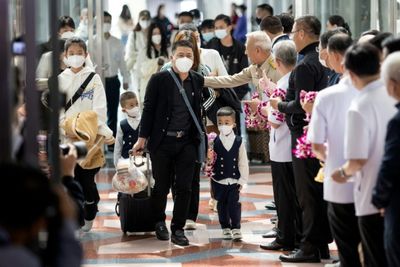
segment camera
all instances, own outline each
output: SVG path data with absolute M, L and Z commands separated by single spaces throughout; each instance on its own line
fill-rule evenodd
M 77 159 L 82 159 L 86 156 L 88 151 L 86 145 L 86 143 L 82 141 L 77 141 L 79 142 L 73 142 L 72 144 L 75 148 L 77 152 Z M 59 145 L 63 155 L 67 155 L 69 152 L 70 148 L 71 147 L 66 144 Z

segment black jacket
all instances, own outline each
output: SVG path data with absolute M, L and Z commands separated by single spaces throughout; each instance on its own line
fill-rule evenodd
M 306 116 L 304 111 L 301 106 L 300 101 L 300 90 L 309 91 L 319 91 L 327 87 L 328 77 L 326 70 L 319 61 L 319 56 L 316 50 L 319 43 L 315 42 L 304 48 L 299 54 L 305 55 L 303 59 L 295 68 L 292 72 L 289 78 L 289 85 L 287 90 L 286 99 L 284 102 L 279 103 L 278 108 L 280 112 L 285 113 L 287 125 L 292 132 L 299 132 L 303 131 L 303 127 L 308 124 L 304 120 Z
M 139 131 L 139 137 L 148 138 L 147 148 L 148 148 L 150 152 L 154 152 L 160 144 L 163 138 L 165 137 L 172 111 L 173 91 L 178 89 L 169 71 L 163 71 L 153 75 L 148 83 L 144 100 L 144 104 Z M 203 76 L 191 70 L 189 74 L 191 78 L 194 95 L 194 99 L 192 107 L 196 115 L 198 120 L 204 131 L 204 126 L 202 123 L 202 93 L 204 82 Z M 193 121 L 191 119 L 191 129 L 188 135 L 198 144 L 199 142 L 197 129 Z
M 400 102 L 396 106 L 399 110 L 391 121 L 388 122 L 387 134 L 385 142 L 385 150 L 383 159 L 379 170 L 377 183 L 373 193 L 372 202 L 377 208 L 385 208 L 392 205 L 398 206 L 400 203 L 396 203 L 393 201 L 400 193 L 400 170 L 399 166 L 400 160 Z
M 233 40 L 233 47 L 232 54 L 229 58 L 228 66 L 226 66 L 229 76 L 240 72 L 245 68 L 249 66 L 248 62 L 248 58 L 245 52 L 245 46 L 241 43 L 234 39 Z M 222 46 L 221 42 L 218 38 L 214 38 L 208 43 L 206 48 L 217 50 L 222 57 Z M 239 86 L 234 88 L 235 92 L 241 101 L 245 95 L 250 91 L 249 87 L 246 83 L 245 85 Z

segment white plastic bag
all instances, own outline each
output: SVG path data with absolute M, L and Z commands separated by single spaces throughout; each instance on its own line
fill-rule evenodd
M 123 159 L 118 161 L 117 167 L 117 171 L 112 180 L 112 185 L 113 189 L 119 192 L 129 194 L 134 194 L 145 190 L 148 185 L 148 182 L 144 174 L 136 167 L 134 165 L 132 161 L 128 159 Z

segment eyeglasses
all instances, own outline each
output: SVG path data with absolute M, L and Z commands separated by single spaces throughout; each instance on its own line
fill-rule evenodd
M 288 33 L 291 35 L 295 35 L 294 34 L 300 31 L 302 31 L 302 29 L 298 30 Z

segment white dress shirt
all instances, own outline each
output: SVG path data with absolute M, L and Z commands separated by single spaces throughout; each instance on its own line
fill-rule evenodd
M 347 112 L 353 99 L 358 95 L 358 91 L 353 87 L 350 78 L 346 75 L 339 83 L 319 92 L 315 101 L 307 137 L 310 142 L 316 144 L 323 144 L 327 143 L 327 156 L 324 167 L 324 199 L 330 202 L 342 204 L 354 203 L 353 190 L 354 183 L 351 178 L 348 182 L 343 184 L 335 182 L 330 176 L 335 170 L 343 165 L 346 161 L 344 157 L 344 138 Z
M 240 174 L 240 178 L 239 179 L 227 178 L 219 181 L 213 180 L 218 183 L 226 185 L 236 184 L 237 183 L 243 186 L 243 185 L 247 183 L 249 174 L 249 168 L 247 155 L 245 147 L 243 143 L 244 142 L 242 142 L 239 149 L 238 162 L 238 166 Z M 234 143 L 236 136 L 233 131 L 227 136 L 225 136 L 221 134 L 219 136 L 220 139 L 222 144 L 227 151 L 229 151 L 232 147 Z
M 114 148 L 114 164 L 116 168 L 118 162 L 121 157 L 123 144 L 123 132 L 120 123 L 118 123 L 115 143 Z M 138 128 L 140 121 L 140 117 L 136 118 L 132 118 L 128 116 L 127 115 L 127 120 L 129 125 L 135 130 Z
M 290 134 L 289 129 L 286 123 L 278 120 L 276 118 L 272 113 L 273 110 L 272 107 L 269 107 L 268 121 L 273 123 L 279 125 L 279 127 L 275 129 L 276 128 L 271 127 L 269 144 L 270 156 L 270 160 L 277 162 L 292 162 L 291 143 L 291 138 Z M 290 72 L 285 74 L 282 78 L 277 81 L 277 87 L 286 91 L 288 87 Z
M 368 84 L 358 95 L 352 102 L 347 115 L 347 120 L 345 134 L 345 159 L 364 159 L 368 161 L 355 176 L 354 193 L 355 207 L 357 216 L 363 216 L 375 214 L 379 212 L 371 202 L 373 189 L 376 184 L 378 172 L 384 151 L 384 145 L 388 121 L 396 114 L 395 101 L 388 94 L 381 80 L 377 80 Z
M 114 36 L 110 36 L 107 40 L 103 36 L 103 54 L 102 52 L 103 59 L 103 63 L 104 75 L 107 79 L 118 75 L 119 70 L 123 78 L 123 83 L 129 83 L 130 75 L 127 69 L 126 64 L 124 58 L 124 48 L 120 40 Z M 97 50 L 96 43 L 96 39 L 99 36 L 95 36 L 93 41 L 94 46 L 93 47 L 94 51 L 91 53 L 94 63 L 98 65 L 99 60 L 97 57 L 97 53 L 92 53 Z M 97 65 L 96 68 L 100 68 Z

